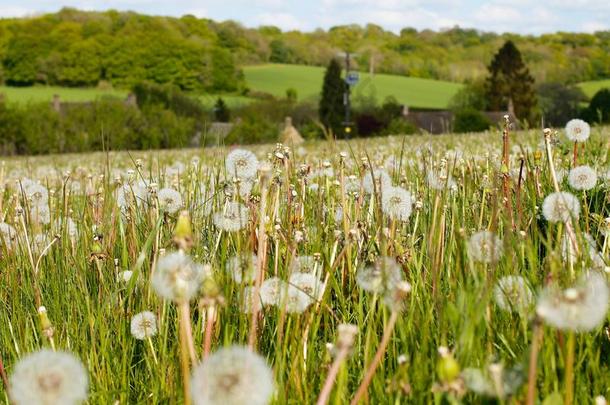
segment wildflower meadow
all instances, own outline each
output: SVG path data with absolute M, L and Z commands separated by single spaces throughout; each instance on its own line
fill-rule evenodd
M 605 404 L 610 395 L 610 246 L 610 128 L 572 119 L 563 129 L 514 131 L 507 115 L 502 128 L 478 134 L 398 136 L 347 141 L 316 141 L 298 145 L 280 144 L 166 151 L 117 152 L 5 159 L 0 166 L 0 401 L 15 404 L 253 404 Z

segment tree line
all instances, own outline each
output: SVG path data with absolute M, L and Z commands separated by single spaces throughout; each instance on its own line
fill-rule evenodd
M 92 86 L 103 84 L 126 88 L 143 80 L 159 83 L 170 83 L 188 91 L 247 92 L 240 66 L 269 62 L 326 66 L 339 50 L 356 52 L 355 67 L 362 70 L 464 82 L 471 82 L 486 76 L 487 68 L 495 53 L 508 39 L 519 47 L 535 81 L 569 83 L 610 77 L 610 31 L 602 31 L 591 34 L 562 32 L 537 36 L 522 36 L 514 34 L 497 34 L 456 27 L 438 32 L 405 28 L 396 34 L 373 24 L 338 26 L 325 30 L 319 29 L 312 32 L 282 31 L 276 27 L 247 28 L 233 21 L 217 22 L 188 15 L 178 18 L 142 15 L 134 12 L 88 12 L 65 8 L 56 13 L 26 18 L 0 20 L 0 83 L 17 86 L 44 84 L 68 86 Z

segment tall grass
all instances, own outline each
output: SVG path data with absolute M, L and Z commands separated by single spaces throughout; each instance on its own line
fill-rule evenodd
M 528 365 L 534 335 L 541 336 L 533 381 L 538 401 L 565 393 L 567 334 L 539 324 L 532 309 L 522 314 L 503 311 L 494 303 L 493 290 L 497 280 L 506 275 L 522 275 L 536 293 L 552 280 L 566 286 L 573 281 L 560 252 L 564 226 L 545 222 L 540 210 L 544 197 L 554 190 L 546 160 L 541 151 L 542 131 L 510 133 L 509 167 L 502 168 L 502 135 L 497 132 L 465 136 L 401 137 L 332 143 L 323 142 L 287 149 L 272 144 L 253 148 L 261 160 L 270 160 L 272 176 L 262 194 L 259 181 L 243 201 L 249 209 L 250 225 L 238 232 L 223 232 L 213 225 L 212 213 L 221 210 L 225 199 L 238 198 L 229 192 L 234 185 L 224 167 L 224 149 L 77 155 L 6 160 L 0 170 L 1 191 L 0 210 L 5 222 L 13 225 L 19 234 L 12 249 L 0 242 L 0 357 L 9 376 L 21 356 L 52 344 L 41 328 L 37 308 L 44 304 L 53 327 L 53 346 L 74 353 L 84 362 L 90 378 L 90 404 L 182 403 L 183 397 L 178 330 L 180 319 L 177 307 L 158 298 L 149 284 L 153 265 L 161 255 L 175 249 L 172 237 L 178 216 L 162 212 L 153 199 L 131 205 L 123 213 L 116 200 L 117 188 L 141 180 L 180 191 L 194 231 L 191 254 L 197 262 L 211 264 L 214 274 L 215 323 L 211 338 L 211 351 L 230 344 L 248 344 L 253 315 L 242 311 L 244 286 L 234 282 L 224 269 L 230 257 L 242 252 L 265 254 L 263 276 L 289 278 L 291 264 L 297 256 L 313 255 L 322 268 L 321 278 L 327 281 L 323 297 L 301 314 L 290 314 L 278 307 L 261 307 L 252 344 L 273 368 L 276 387 L 273 404 L 308 404 L 316 402 L 334 358 L 328 346 L 336 341 L 338 324 L 356 324 L 358 333 L 352 349 L 337 373 L 329 404 L 349 403 L 373 361 L 393 314 L 379 296 L 361 291 L 354 277 L 359 268 L 380 256 L 395 257 L 412 288 L 362 400 L 372 404 L 425 403 L 522 403 L 526 400 Z M 603 326 L 575 336 L 574 403 L 591 403 L 597 395 L 610 396 L 610 337 L 607 315 Z M 377 167 L 386 167 L 393 183 L 410 190 L 416 202 L 408 222 L 391 221 L 380 209 L 378 196 L 343 194 L 349 175 L 359 179 Z M 468 389 L 458 377 L 445 378 L 446 359 L 438 354 L 439 347 L 447 347 L 460 368 L 487 369 L 493 362 L 515 371 L 514 379 L 522 381 L 514 395 L 501 399 L 489 399 Z M 601 180 L 591 192 L 574 192 L 588 211 L 574 225 L 576 233 L 590 232 L 608 264 L 608 242 L 603 233 L 603 219 L 610 216 L 610 179 Z M 474 263 L 466 248 L 470 235 L 486 228 L 503 238 L 504 255 L 494 264 Z M 18 180 L 28 177 L 49 188 L 50 226 L 33 221 Z M 605 174 L 610 167 L 608 128 L 596 128 L 578 159 Z M 147 309 L 158 315 L 159 331 L 150 345 L 130 336 L 130 317 Z M 190 317 L 197 358 L 203 357 L 209 301 L 190 302 Z M 570 168 L 573 148 L 561 135 L 552 152 L 559 169 Z M 454 188 L 433 189 L 427 181 L 427 173 L 443 169 L 456 183 Z M 48 244 L 57 238 L 43 257 L 31 244 L 35 234 L 48 234 Z M 57 219 L 71 217 L 77 224 L 78 234 L 72 238 L 64 227 L 52 226 Z M 331 176 L 312 176 L 313 171 L 334 168 Z M 121 271 L 134 271 L 129 283 L 120 279 Z M 8 402 L 7 389 L 1 387 L 0 397 Z M 344 217 L 335 218 L 336 208 L 342 208 Z M 564 179 L 560 188 L 570 190 Z

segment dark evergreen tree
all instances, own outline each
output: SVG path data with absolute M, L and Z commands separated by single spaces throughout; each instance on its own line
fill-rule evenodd
M 488 107 L 492 110 L 500 111 L 510 109 L 511 104 L 517 118 L 528 121 L 532 123 L 534 119 L 534 108 L 537 104 L 536 99 L 536 94 L 534 90 L 534 80 L 522 59 L 521 54 L 512 41 L 508 40 L 495 56 L 492 62 L 488 68 L 489 72 L 489 76 L 486 81 L 486 86 L 485 91 Z
M 344 113 L 344 93 L 346 84 L 341 76 L 341 64 L 334 58 L 329 64 L 325 73 L 321 97 L 319 105 L 319 117 L 321 122 L 328 130 L 332 130 L 335 135 L 342 133 L 341 127 Z
M 588 108 L 584 111 L 583 118 L 587 121 L 591 123 L 610 123 L 610 88 L 605 88 L 600 90 L 595 94 L 591 100 Z
M 219 97 L 216 102 L 214 107 L 214 111 L 215 119 L 218 122 L 229 122 L 230 118 L 230 111 L 227 105 L 222 98 Z

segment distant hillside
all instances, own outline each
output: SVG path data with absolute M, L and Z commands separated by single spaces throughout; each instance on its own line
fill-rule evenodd
M 217 22 L 188 15 L 178 18 L 144 15 L 131 12 L 86 12 L 73 9 L 63 9 L 57 13 L 29 18 L 0 20 L 0 83 L 16 86 L 39 84 L 76 87 L 95 86 L 100 82 L 108 82 L 117 87 L 125 88 L 140 80 L 174 84 L 185 90 L 204 92 L 239 92 L 246 87 L 241 68 L 248 65 L 275 63 L 316 66 L 324 66 L 342 50 L 356 53 L 354 64 L 359 70 L 457 82 L 462 82 L 482 77 L 493 55 L 508 38 L 516 43 L 537 82 L 554 81 L 572 83 L 610 78 L 610 30 L 593 34 L 561 33 L 532 36 L 486 33 L 470 29 L 455 28 L 440 32 L 405 28 L 398 35 L 373 24 L 343 26 L 306 33 L 296 31 L 284 32 L 275 27 L 247 28 L 233 21 Z
M 606 79 L 608 80 L 603 80 L 591 81 L 580 83 L 578 85 L 588 97 L 593 97 L 597 91 L 602 90 L 600 89 L 606 88 L 610 89 L 610 79 Z
M 460 84 L 443 81 L 382 74 L 375 74 L 372 79 L 367 72 L 360 75 L 360 81 L 353 91 L 354 97 L 374 95 L 378 102 L 382 102 L 387 96 L 393 96 L 400 102 L 411 107 L 438 109 L 446 108 L 450 99 L 460 88 Z M 247 84 L 253 90 L 266 92 L 278 96 L 284 96 L 288 87 L 297 90 L 299 99 L 308 99 L 318 97 L 321 90 L 324 72 L 324 68 L 318 67 L 273 64 L 245 67 L 244 71 Z

